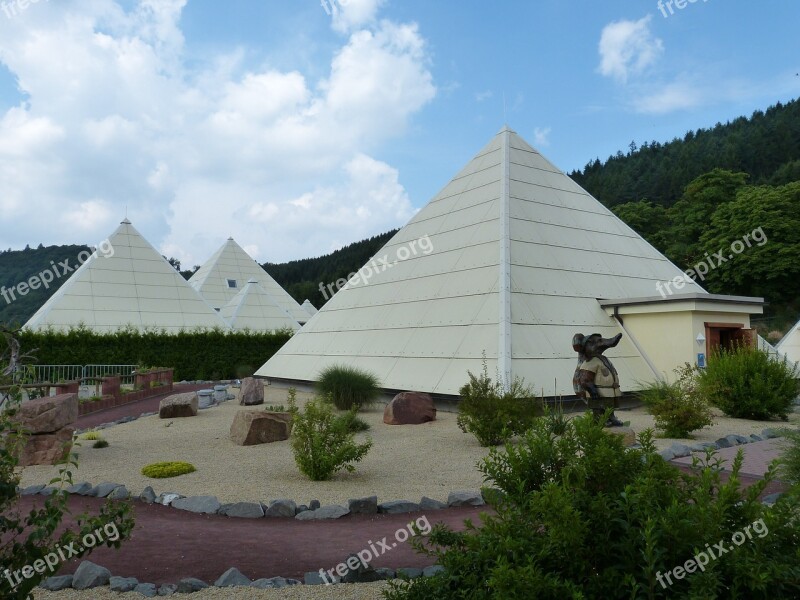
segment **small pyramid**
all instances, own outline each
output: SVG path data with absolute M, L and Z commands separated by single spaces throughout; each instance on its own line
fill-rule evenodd
M 776 346 L 777 352 L 787 357 L 790 362 L 800 363 L 800 321 L 798 321 L 780 341 Z
M 250 278 L 246 284 L 220 311 L 220 315 L 230 326 L 231 330 L 238 331 L 248 329 L 252 331 L 273 331 L 283 329 L 299 330 L 299 325 L 286 311 L 277 305 L 273 299 L 260 285 L 256 279 Z
M 309 299 L 305 299 L 301 306 L 311 317 L 319 311 L 313 305 L 310 301 Z
M 480 373 L 485 359 L 490 377 L 498 373 L 505 383 L 519 376 L 545 396 L 573 395 L 572 378 L 577 359 L 570 342 L 574 333 L 598 333 L 610 338 L 621 331 L 619 324 L 602 308 L 598 300 L 657 296 L 656 284 L 683 274 L 675 265 L 510 129 L 504 128 L 424 207 L 304 327 L 259 369 L 258 377 L 313 382 L 322 368 L 341 363 L 374 372 L 384 389 L 422 391 L 456 396 L 467 379 L 467 372 Z M 627 336 L 608 353 L 628 389 L 653 375 L 641 354 Z M 687 293 L 706 293 L 698 284 L 689 281 L 683 291 Z
M 125 219 L 108 239 L 112 250 L 92 254 L 26 323 L 25 328 L 33 330 L 46 328 L 65 329 L 83 324 L 93 331 L 110 332 L 131 325 L 137 329 L 152 328 L 164 329 L 171 333 L 190 328 L 227 328 L 227 324 L 141 234 Z
M 255 279 L 269 296 L 298 323 L 305 323 L 309 317 L 305 310 L 250 256 L 230 237 L 189 280 L 190 285 L 201 294 L 214 309 L 221 309 L 237 295 L 250 279 Z

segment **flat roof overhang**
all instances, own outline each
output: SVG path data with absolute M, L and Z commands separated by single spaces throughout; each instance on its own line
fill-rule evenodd
M 623 309 L 625 314 L 637 314 L 679 312 L 710 312 L 744 314 L 763 314 L 763 308 L 766 304 L 764 298 L 695 293 L 675 294 L 664 296 L 612 299 L 597 299 L 601 307 L 610 315 Z

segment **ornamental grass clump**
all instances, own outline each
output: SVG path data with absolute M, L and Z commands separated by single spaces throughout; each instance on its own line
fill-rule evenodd
M 333 365 L 323 369 L 320 373 L 316 387 L 321 397 L 328 399 L 340 410 L 360 409 L 369 406 L 375 402 L 380 394 L 380 381 L 374 374 L 347 365 Z
M 141 471 L 142 475 L 152 478 L 169 478 L 191 473 L 197 470 L 191 463 L 175 461 L 173 462 L 162 462 L 156 463 L 143 467 Z

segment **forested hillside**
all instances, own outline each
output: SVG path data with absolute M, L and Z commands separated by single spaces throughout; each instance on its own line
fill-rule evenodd
M 335 282 L 340 278 L 347 279 L 349 274 L 366 264 L 398 230 L 393 230 L 386 233 L 348 245 L 332 253 L 321 257 L 298 260 L 280 264 L 266 263 L 261 266 L 300 303 L 308 298 L 315 307 L 319 308 L 327 301 L 320 289 L 320 284 L 326 285 Z

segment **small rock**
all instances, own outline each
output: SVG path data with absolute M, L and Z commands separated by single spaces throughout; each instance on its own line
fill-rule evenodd
M 771 439 L 779 437 L 781 437 L 779 433 L 775 430 L 771 428 L 767 428 L 762 431 L 761 436 L 764 439 Z
M 389 568 L 376 568 L 375 573 L 383 580 L 390 580 L 396 578 L 396 573 L 393 569 Z
M 304 585 L 321 585 L 326 584 L 330 585 L 330 581 L 323 580 L 321 576 L 319 571 L 315 571 L 311 572 L 306 572 L 304 575 Z
M 444 567 L 440 565 L 433 565 L 423 569 L 423 577 L 431 577 L 437 574 L 445 571 Z
M 766 505 L 771 505 L 775 504 L 782 495 L 782 492 L 777 493 L 769 494 L 762 499 L 762 503 Z
M 128 578 L 115 576 L 111 576 L 109 580 L 110 591 L 123 593 L 133 591 L 139 583 L 136 578 Z
M 48 591 L 59 591 L 70 588 L 72 587 L 73 579 L 73 575 L 65 575 L 61 576 L 49 577 L 39 584 L 40 587 Z
M 265 513 L 265 517 L 282 517 L 287 518 L 296 516 L 297 508 L 296 504 L 293 500 L 285 499 L 271 500 L 268 508 Z
M 93 488 L 92 484 L 85 482 L 75 484 L 66 489 L 68 493 L 77 495 L 86 496 L 89 491 Z
M 85 559 L 78 567 L 73 576 L 73 588 L 77 590 L 83 590 L 107 585 L 110 579 L 111 575 L 109 570 L 93 563 Z
M 47 487 L 43 484 L 38 484 L 37 485 L 33 485 L 26 487 L 19 493 L 23 496 L 35 495 Z
M 680 458 L 692 455 L 691 454 L 691 448 L 687 445 L 676 442 L 670 446 L 670 450 L 674 453 L 675 458 Z
M 420 510 L 419 504 L 406 500 L 395 500 L 379 504 L 379 512 L 382 514 L 398 514 L 402 513 L 415 512 Z
M 376 514 L 378 511 L 378 507 L 377 496 L 368 497 L 348 500 L 348 508 L 352 514 Z
M 38 495 L 49 496 L 53 495 L 54 494 L 58 491 L 58 488 L 50 486 L 43 488 L 39 493 L 38 491 Z
M 149 504 L 153 504 L 156 500 L 156 495 L 152 487 L 147 486 L 140 495 L 140 500 L 144 502 Z
M 151 583 L 140 583 L 135 587 L 134 592 L 138 593 L 146 597 L 153 597 L 157 596 L 157 589 L 155 585 Z
M 478 490 L 464 490 L 451 492 L 448 496 L 448 506 L 451 507 L 474 506 L 481 506 L 485 504 L 481 492 Z
M 177 585 L 176 593 L 192 593 L 211 587 L 205 582 L 195 578 L 187 578 L 181 580 Z
M 747 437 L 741 435 L 735 434 L 732 437 L 736 440 L 738 444 L 742 444 L 741 445 L 750 443 L 752 441 Z
M 159 587 L 158 592 L 158 596 L 167 596 L 175 594 L 177 589 L 177 585 L 173 584 L 164 584 Z
M 249 586 L 251 584 L 251 580 L 245 576 L 236 568 L 232 567 L 220 576 L 214 584 L 217 587 Z
M 220 515 L 237 518 L 261 518 L 265 516 L 265 512 L 264 509 L 260 503 L 242 502 L 225 504 L 218 511 Z
M 421 511 L 435 510 L 439 510 L 447 508 L 447 504 L 443 502 L 423 496 L 419 505 Z
M 315 510 L 320 509 L 321 505 L 319 501 L 315 499 L 312 499 L 309 505 L 309 509 L 311 510 Z
M 171 506 L 174 508 L 200 514 L 214 514 L 218 512 L 222 505 L 215 496 L 194 496 L 192 497 L 180 498 L 173 501 Z
M 400 568 L 396 570 L 396 577 L 399 578 L 415 579 L 423 576 L 423 572 L 420 568 Z
M 113 500 L 123 500 L 129 498 L 130 494 L 126 487 L 124 485 L 117 488 L 106 497 Z
M 100 498 L 105 498 L 110 494 L 116 489 L 121 486 L 121 484 L 115 483 L 104 482 L 92 488 L 87 495 Z
M 732 435 L 728 435 L 725 439 L 730 443 L 731 447 L 734 446 L 742 444 L 741 439 L 745 439 L 746 441 L 746 438 L 741 438 L 741 436 L 738 436 L 733 434 Z
M 308 506 L 303 504 L 298 506 L 297 509 L 296 513 L 298 514 L 309 510 L 309 508 Z
M 717 447 L 721 449 L 725 448 L 729 448 L 736 444 L 734 444 L 726 437 L 722 437 L 724 438 L 720 438 L 716 441 Z
M 186 497 L 177 493 L 165 492 L 160 494 L 156 500 L 157 503 L 165 506 L 169 506 L 176 500 Z
M 666 461 L 670 461 L 675 458 L 675 456 L 671 449 L 667 448 L 668 449 L 661 450 L 658 454 Z
M 750 437 L 750 439 L 754 442 L 763 441 L 763 438 L 760 436 L 755 434 L 751 434 Z
M 327 505 L 315 510 L 311 510 L 300 513 L 295 516 L 295 519 L 300 520 L 309 520 L 336 519 L 349 514 L 349 509 L 339 505 Z

